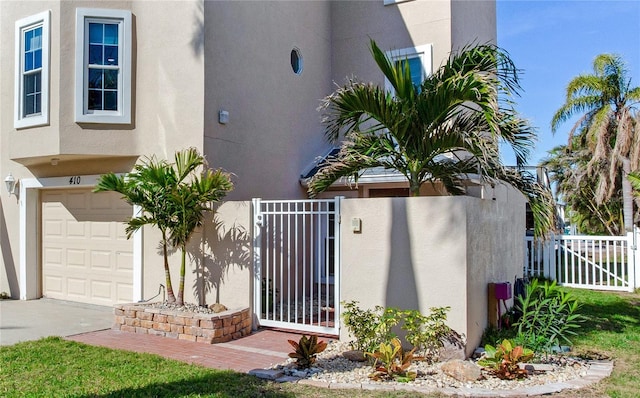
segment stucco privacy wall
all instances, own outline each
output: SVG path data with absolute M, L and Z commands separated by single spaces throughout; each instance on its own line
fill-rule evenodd
M 526 200 L 520 192 L 511 187 L 497 185 L 495 189 L 489 188 L 485 191 L 485 200 L 476 199 L 469 201 L 466 221 L 467 227 L 467 327 L 468 347 L 475 347 L 479 345 L 483 331 L 487 325 L 488 316 L 487 293 L 487 284 L 491 282 L 514 282 L 515 277 L 522 277 L 524 260 L 523 239 L 522 233 L 525 229 L 525 212 Z M 513 298 L 506 303 L 508 308 L 513 305 Z
M 249 307 L 252 301 L 251 268 L 252 264 L 251 249 L 251 202 L 231 201 L 221 204 L 213 215 L 207 217 L 201 230 L 195 233 L 188 248 L 187 264 L 185 275 L 185 302 L 209 305 L 218 302 L 232 309 Z M 158 293 L 160 284 L 166 285 L 162 257 L 154 253 L 154 257 L 145 263 L 143 281 L 143 298 L 148 299 Z M 174 293 L 178 294 L 180 251 L 170 255 L 172 281 Z M 145 241 L 157 251 L 161 235 L 154 229 L 149 228 L 145 230 Z M 160 296 L 152 301 L 161 300 Z
M 487 283 L 508 280 L 520 273 L 523 260 L 522 237 L 524 218 L 524 199 L 512 189 L 509 194 L 497 195 L 495 200 L 469 197 L 429 197 L 407 198 L 345 199 L 341 205 L 342 233 L 341 300 L 358 300 L 362 308 L 371 308 L 376 305 L 415 309 L 427 314 L 430 307 L 451 306 L 447 324 L 468 337 L 467 354 L 479 343 L 482 332 L 487 324 Z M 353 218 L 362 219 L 362 233 L 354 233 L 349 230 Z M 343 327 L 340 338 L 346 338 L 347 332 Z

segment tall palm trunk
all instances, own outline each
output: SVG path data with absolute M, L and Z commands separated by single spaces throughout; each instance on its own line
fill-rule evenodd
M 630 160 L 626 158 L 620 158 L 622 165 L 621 171 L 622 183 L 623 216 L 624 230 L 627 232 L 633 231 L 633 198 L 631 182 L 629 181 L 628 176 L 631 171 Z
M 182 306 L 184 303 L 184 286 L 185 282 L 186 262 L 186 246 L 182 244 L 181 249 L 181 260 L 180 275 L 178 295 L 176 303 L 177 305 Z
M 167 294 L 167 301 L 170 303 L 174 303 L 176 300 L 173 290 L 172 286 L 169 266 L 168 259 L 168 251 L 167 244 L 166 233 L 163 229 L 162 233 L 163 251 L 164 262 L 165 278 Z

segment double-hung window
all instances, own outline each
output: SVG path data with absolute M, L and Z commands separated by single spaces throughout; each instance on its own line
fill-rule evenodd
M 15 69 L 16 73 L 15 84 L 15 98 L 14 105 L 15 111 L 14 128 L 23 128 L 49 124 L 48 106 L 49 102 L 48 92 L 49 86 L 49 50 L 50 12 L 46 11 L 15 22 L 15 47 L 16 51 L 15 60 Z
M 96 9 L 79 8 L 76 12 L 76 122 L 87 123 L 106 123 L 127 124 L 131 123 L 131 12 L 122 10 Z
M 394 62 L 398 64 L 408 64 L 411 74 L 411 80 L 416 87 L 420 87 L 425 78 L 432 72 L 432 46 L 429 44 L 415 47 L 391 51 L 387 52 L 387 56 Z M 393 87 L 387 79 L 385 79 L 385 86 L 386 90 L 393 92 Z

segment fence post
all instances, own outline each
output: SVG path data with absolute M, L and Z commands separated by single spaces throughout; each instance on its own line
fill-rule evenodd
M 626 233 L 627 241 L 627 267 L 628 291 L 633 292 L 635 289 L 637 283 L 636 278 L 636 268 L 638 265 L 637 258 L 636 231 L 634 226 L 634 230 Z
M 631 254 L 633 255 L 629 272 L 629 280 L 630 290 L 632 293 L 635 289 L 640 288 L 640 250 L 638 250 L 638 242 L 640 233 L 640 229 L 636 226 L 634 226 L 632 234 L 632 239 L 630 242 L 630 247 L 632 244 L 632 250 Z
M 550 263 L 549 268 L 550 276 L 549 274 L 550 279 L 556 281 L 557 279 L 557 248 L 559 247 L 559 243 L 562 239 L 562 234 L 558 237 L 552 232 L 550 245 L 549 250 L 550 254 L 549 255 Z
M 253 323 L 252 321 L 253 330 L 257 330 L 259 323 L 258 325 L 259 314 L 262 308 L 261 299 L 261 229 L 263 221 L 260 211 L 261 211 L 260 198 L 252 198 L 251 217 L 253 225 L 253 277 Z

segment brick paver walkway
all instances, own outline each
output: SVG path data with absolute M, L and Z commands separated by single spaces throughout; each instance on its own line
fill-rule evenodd
M 300 334 L 271 330 L 260 330 L 246 337 L 226 343 L 210 344 L 199 343 L 146 334 L 129 333 L 110 329 L 70 336 L 66 339 L 93 345 L 136 352 L 157 354 L 164 357 L 217 369 L 227 369 L 247 373 L 251 370 L 268 368 L 284 361 L 292 350 L 287 340 L 299 340 Z M 479 388 L 444 388 L 438 390 L 446 395 L 467 396 L 496 396 L 512 398 L 550 394 L 565 389 L 577 389 L 597 382 L 611 374 L 613 363 L 609 361 L 592 361 L 586 376 L 577 379 L 531 387 L 496 391 Z M 302 379 L 300 383 L 326 388 L 377 389 L 419 391 L 423 393 L 436 391 L 434 389 L 409 385 L 384 386 L 361 383 L 331 383 Z M 325 341 L 331 340 L 325 337 Z
M 157 354 L 164 357 L 217 369 L 229 369 L 244 373 L 257 368 L 267 368 L 275 364 L 285 361 L 292 349 L 287 340 L 299 340 L 300 334 L 290 333 L 272 330 L 261 330 L 241 339 L 226 343 L 212 344 L 197 343 L 152 335 L 131 333 L 112 330 L 103 330 L 66 337 L 67 339 L 92 345 L 137 352 Z

